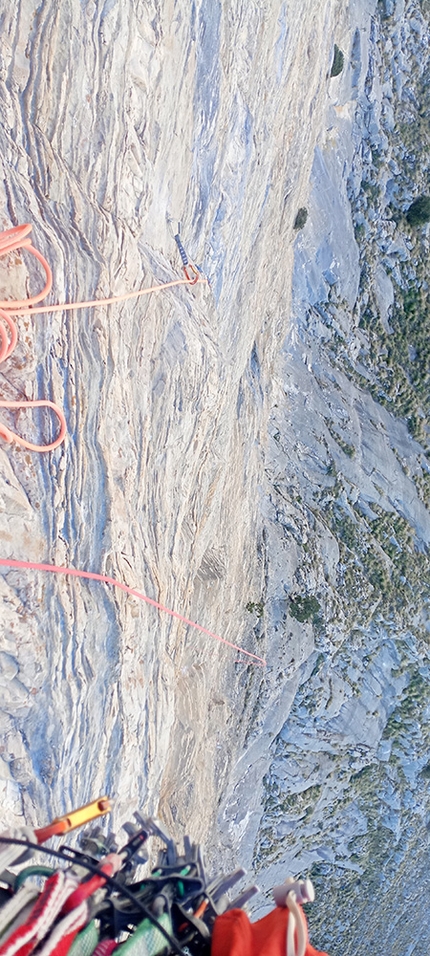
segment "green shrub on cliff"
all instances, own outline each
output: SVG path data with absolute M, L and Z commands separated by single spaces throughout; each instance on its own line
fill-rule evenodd
M 409 224 L 413 226 L 418 225 L 422 225 L 430 221 L 430 197 L 426 196 L 420 196 L 410 206 L 406 214 L 406 218 Z
M 295 598 L 290 598 L 290 605 L 289 609 L 291 616 L 301 623 L 305 623 L 314 618 L 320 612 L 320 605 L 317 599 L 313 596 L 300 596 L 300 595 Z
M 308 212 L 305 207 L 301 207 L 298 211 L 293 226 L 294 230 L 299 230 L 303 228 L 307 220 L 308 216 Z
M 330 75 L 332 77 L 336 77 L 342 72 L 344 64 L 344 54 L 340 49 L 335 43 L 334 49 L 334 53 L 332 65 Z
M 250 613 L 256 613 L 259 618 L 263 617 L 264 611 L 264 604 L 261 600 L 260 602 L 248 602 L 246 605 L 246 610 Z

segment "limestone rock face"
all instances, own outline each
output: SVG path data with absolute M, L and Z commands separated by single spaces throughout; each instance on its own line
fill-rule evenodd
M 272 439 L 267 454 L 266 541 L 270 556 L 265 616 L 269 631 L 286 642 L 285 664 L 278 675 L 285 689 L 285 718 L 265 765 L 263 812 L 251 843 L 254 863 L 265 887 L 278 882 L 286 872 L 309 871 L 325 904 L 310 914 L 314 942 L 335 955 L 384 950 L 395 956 L 430 945 L 426 912 L 429 803 L 429 653 L 428 648 L 429 542 L 427 361 L 421 377 L 415 371 L 428 331 L 427 289 L 428 226 L 414 233 L 402 217 L 410 197 L 425 193 L 427 160 L 418 149 L 420 137 L 409 113 L 412 63 L 415 88 L 422 95 L 422 75 L 428 68 L 428 23 L 419 4 L 392 5 L 390 14 L 359 24 L 340 43 L 348 52 L 346 72 L 333 84 L 323 133 L 315 151 L 307 222 L 296 243 L 291 327 L 274 373 L 280 386 L 269 424 Z M 297 682 L 292 706 L 287 699 L 285 677 Z M 258 715 L 253 731 L 256 747 L 264 720 Z M 296 627 L 302 632 L 299 642 L 303 657 L 297 653 Z M 402 50 L 402 58 L 391 56 L 391 49 Z
M 424 943 L 427 915 L 412 899 L 411 860 L 425 900 L 428 760 L 428 622 L 425 593 L 430 533 L 424 447 L 400 416 L 379 401 L 362 317 L 371 306 L 389 338 L 404 271 L 414 280 L 416 245 L 390 218 L 390 202 L 406 208 L 418 190 L 402 178 L 411 148 L 392 146 L 402 96 L 407 97 L 411 56 L 416 70 L 429 35 L 423 3 L 361 0 L 348 9 L 338 0 L 242 3 L 217 0 L 82 0 L 3 3 L 0 61 L 1 227 L 30 221 L 35 244 L 54 268 L 53 302 L 97 300 L 182 277 L 181 262 L 165 216 L 180 220 L 182 241 L 211 283 L 182 286 L 112 306 L 18 318 L 19 347 L 1 367 L 2 398 L 49 397 L 65 408 L 69 434 L 62 448 L 43 457 L 0 443 L 0 556 L 78 568 L 111 576 L 269 662 L 262 669 L 236 650 L 109 586 L 40 572 L 1 569 L 0 785 L 4 823 L 39 823 L 105 792 L 117 797 L 113 827 L 139 807 L 205 844 L 216 869 L 240 863 L 254 869 L 263 891 L 293 873 L 309 871 L 318 887 L 313 942 L 333 956 L 364 955 L 383 941 L 389 956 L 404 956 L 410 941 Z M 24 251 L 0 260 L 0 298 L 20 298 L 40 287 L 40 270 Z M 25 436 L 48 440 L 54 427 L 47 417 L 2 411 L 2 420 Z M 346 56 L 342 74 L 329 78 L 335 42 Z M 301 207 L 309 212 L 302 232 L 292 228 Z M 351 931 L 351 909 L 360 917 Z
M 261 656 L 264 641 L 258 640 L 246 604 L 261 596 L 264 581 L 263 528 L 260 493 L 273 360 L 289 326 L 294 214 L 304 196 L 326 95 L 333 36 L 341 14 L 340 1 L 256 4 L 122 2 L 22 3 L 3 6 L 0 90 L 2 168 L 1 225 L 31 222 L 34 243 L 48 259 L 55 277 L 50 302 L 82 300 L 126 292 L 180 276 L 180 260 L 165 219 L 168 213 L 181 220 L 183 243 L 211 280 L 211 286 L 185 287 L 111 307 L 18 319 L 19 347 L 2 368 L 2 393 L 6 398 L 49 396 L 65 407 L 68 437 L 61 449 L 44 457 L 2 444 L 0 458 L 2 556 L 64 565 L 109 574 Z M 9 571 L 2 574 L 2 803 L 5 822 L 41 820 L 104 791 L 118 795 L 118 820 L 139 805 L 206 841 L 247 727 L 246 685 L 252 678 L 251 704 L 262 681 L 262 672 L 236 663 L 237 653 L 107 586 L 37 573 Z M 39 287 L 39 270 L 24 252 L 1 262 L 1 297 L 8 299 Z M 2 413 L 23 435 L 50 438 L 50 421 Z

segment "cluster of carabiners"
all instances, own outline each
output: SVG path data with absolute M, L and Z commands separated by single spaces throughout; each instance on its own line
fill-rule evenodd
M 241 908 L 259 890 L 253 885 L 231 903 L 226 894 L 245 874 L 243 869 L 211 880 L 207 878 L 200 848 L 185 837 L 183 850 L 179 850 L 167 831 L 159 822 L 135 813 L 135 822 L 123 825 L 130 840 L 119 850 L 114 835 L 103 836 L 101 826 L 81 836 L 79 850 L 63 845 L 55 850 L 41 846 L 45 840 L 65 833 L 110 811 L 109 799 L 105 797 L 56 820 L 48 826 L 37 830 L 25 827 L 0 835 L 0 956 L 28 956 L 37 949 L 37 956 L 112 956 L 158 956 L 163 953 L 177 953 L 181 956 L 202 956 L 209 953 L 212 931 L 217 916 L 233 908 Z M 148 860 L 142 849 L 150 835 L 164 842 L 164 849 L 160 850 L 156 867 L 144 878 L 136 879 L 136 866 Z M 46 853 L 49 865 L 26 865 L 29 855 Z

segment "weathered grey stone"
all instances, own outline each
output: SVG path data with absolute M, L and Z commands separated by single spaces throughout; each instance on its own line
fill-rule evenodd
M 45 253 L 55 272 L 51 300 L 82 299 L 127 291 L 181 275 L 177 251 L 166 224 L 166 212 L 181 218 L 184 244 L 211 277 L 211 288 L 181 289 L 109 309 L 20 320 L 20 353 L 3 367 L 10 396 L 48 394 L 66 406 L 69 436 L 63 448 L 44 459 L 5 445 L 0 451 L 1 534 L 4 555 L 109 573 L 251 649 L 259 645 L 245 604 L 262 598 L 264 571 L 261 559 L 262 520 L 258 490 L 264 479 L 262 450 L 270 401 L 272 363 L 288 324 L 294 215 L 306 196 L 315 142 L 320 132 L 328 88 L 327 73 L 335 30 L 343 31 L 343 7 L 337 0 L 328 0 L 318 12 L 310 1 L 281 12 L 277 3 L 228 10 L 202 0 L 194 16 L 189 4 L 125 3 L 45 3 L 38 9 L 25 0 L 18 7 L 4 7 L 2 25 L 1 141 L 5 183 L 1 224 L 30 220 L 35 244 Z M 21 694 L 12 736 L 25 732 L 30 785 L 22 787 L 19 811 L 42 822 L 73 800 L 82 803 L 99 790 L 121 790 L 116 819 L 125 817 L 137 804 L 161 813 L 208 843 L 234 752 L 242 747 L 232 717 L 245 695 L 246 676 L 231 653 L 132 599 L 98 585 L 22 571 L 1 575 L 4 650 L 18 661 Z M 20 268 L 1 262 L 2 297 L 23 296 L 29 264 L 32 289 L 41 279 L 24 254 Z M 16 789 L 8 787 L 3 804 L 5 823 L 16 820 Z M 213 716 L 210 701 L 215 689 L 227 702 Z M 34 426 L 20 414 L 15 426 L 31 436 Z
M 393 285 L 383 266 L 379 264 L 376 266 L 374 275 L 375 283 L 374 293 L 379 310 L 380 317 L 385 330 L 389 335 L 392 331 L 388 321 L 390 309 L 394 302 L 394 292 Z
M 19 321 L 22 351 L 4 369 L 4 388 L 13 396 L 47 391 L 66 406 L 70 437 L 63 449 L 42 460 L 5 445 L 0 451 L 0 534 L 5 554 L 109 573 L 268 659 L 267 670 L 238 663 L 236 654 L 104 585 L 20 572 L 1 574 L 0 594 L 7 687 L 0 716 L 3 744 L 0 789 L 5 823 L 38 822 L 106 790 L 118 796 L 115 827 L 137 807 L 163 815 L 179 837 L 186 830 L 205 843 L 215 867 L 240 862 L 257 867 L 262 887 L 315 864 L 329 867 L 317 911 L 325 933 L 316 944 L 335 955 L 368 954 L 376 938 L 394 956 L 426 941 L 426 862 L 420 845 L 429 803 L 420 777 L 426 761 L 417 724 L 388 739 L 384 736 L 404 704 L 416 671 L 428 679 L 425 611 L 411 611 L 410 631 L 378 616 L 378 592 L 366 627 L 359 617 L 359 601 L 344 609 L 344 545 L 327 525 L 324 508 L 335 502 L 339 524 L 378 523 L 381 513 L 404 519 L 419 548 L 430 545 L 429 513 L 413 480 L 422 470 L 422 450 L 401 422 L 329 359 L 327 349 L 348 349 L 369 388 L 356 309 L 358 297 L 373 307 L 375 290 L 387 332 L 398 259 L 412 252 L 364 196 L 354 223 L 349 202 L 365 178 L 388 197 L 390 180 L 375 167 L 371 147 L 387 150 L 388 100 L 373 1 L 346 6 L 337 1 L 231 6 L 201 0 L 193 10 L 188 3 L 45 3 L 38 11 L 27 0 L 3 9 L 0 103 L 5 188 L 2 221 L 33 220 L 36 241 L 54 266 L 55 298 L 88 298 L 177 277 L 181 267 L 165 219 L 167 211 L 181 219 L 184 243 L 211 278 L 211 288 L 181 289 L 113 309 Z M 396 873 L 376 863 L 370 890 L 359 885 L 365 859 L 387 832 L 397 854 Z M 380 233 L 380 259 L 364 293 L 360 292 L 360 257 L 353 226 L 363 226 L 369 246 Z M 23 294 L 26 268 L 1 265 L 2 297 Z M 292 598 L 303 595 L 317 599 L 321 616 L 301 622 L 292 615 Z M 334 41 L 347 51 L 345 73 L 334 86 L 327 78 Z M 414 903 L 414 928 L 402 931 L 413 902 L 403 894 L 414 862 L 421 895 Z M 390 79 L 392 99 L 410 78 L 407 49 Z M 400 19 L 385 51 L 401 49 L 401 2 L 389 14 Z M 296 238 L 292 226 L 299 207 L 308 208 L 307 228 Z M 352 895 L 329 896 L 345 877 Z M 379 568 L 390 574 L 390 561 L 381 547 Z M 394 179 L 401 168 L 386 154 Z M 246 607 L 262 604 L 261 620 Z M 272 807 L 267 779 L 278 796 Z

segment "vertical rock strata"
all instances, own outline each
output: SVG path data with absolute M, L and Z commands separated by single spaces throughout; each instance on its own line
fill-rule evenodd
M 0 83 L 2 187 L 1 224 L 32 222 L 34 243 L 47 257 L 55 273 L 51 301 L 80 300 L 124 292 L 176 277 L 180 262 L 166 223 L 166 212 L 181 219 L 184 242 L 211 279 L 211 287 L 182 288 L 116 306 L 18 320 L 21 344 L 2 370 L 3 396 L 49 396 L 64 405 L 69 429 L 65 446 L 44 458 L 2 444 L 0 456 L 2 554 L 108 573 L 258 653 L 263 646 L 245 606 L 261 596 L 264 584 L 262 523 L 259 494 L 273 360 L 288 326 L 292 262 L 292 222 L 306 185 L 326 94 L 333 37 L 341 6 L 338 2 L 263 3 L 111 2 L 3 4 Z M 162 813 L 181 830 L 187 826 L 197 839 L 207 837 L 226 783 L 230 761 L 246 732 L 247 716 L 238 732 L 237 721 L 251 678 L 253 701 L 263 674 L 235 663 L 236 654 L 106 586 L 29 572 L 5 572 L 1 578 L 3 633 L 1 656 L 2 804 L 6 820 L 42 820 L 103 790 L 119 796 L 121 817 L 137 805 Z M 1 295 L 6 298 L 38 287 L 39 273 L 24 253 L 1 261 Z M 49 424 L 19 414 L 12 422 L 24 435 L 49 434 Z
M 54 267 L 52 302 L 105 297 L 178 277 L 179 257 L 166 223 L 167 212 L 181 220 L 183 241 L 212 284 L 179 288 L 115 306 L 18 319 L 19 347 L 1 369 L 2 397 L 49 397 L 64 405 L 69 435 L 63 448 L 45 457 L 0 445 L 0 555 L 108 573 L 269 660 L 266 670 L 242 662 L 240 655 L 109 586 L 27 572 L 5 571 L 0 577 L 2 636 L 0 652 L 0 789 L 5 822 L 42 821 L 103 791 L 119 796 L 116 825 L 137 805 L 206 843 L 212 859 L 253 865 L 263 890 L 292 872 L 310 871 L 323 904 L 314 908 L 313 941 L 334 956 L 369 953 L 383 942 L 388 956 L 404 956 L 411 944 L 426 947 L 428 780 L 428 396 L 415 360 L 426 363 L 418 318 L 426 315 L 428 231 L 411 232 L 404 219 L 408 205 L 427 188 L 428 167 L 413 130 L 425 136 L 428 41 L 428 0 L 363 0 L 346 11 L 338 0 L 242 3 L 119 0 L 3 4 L 0 61 L 1 225 L 31 221 L 35 243 Z M 0 261 L 1 299 L 38 288 L 39 272 L 24 253 Z M 2 413 L 8 424 L 26 435 L 49 435 L 50 422 Z M 334 42 L 344 51 L 344 70 L 330 79 Z M 309 214 L 298 235 L 292 227 L 300 207 Z

